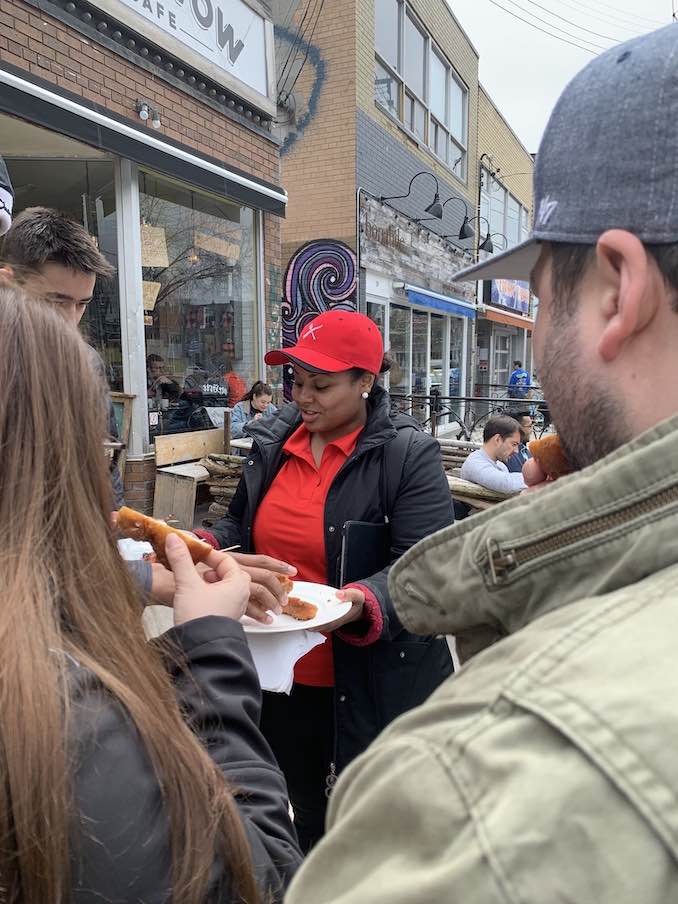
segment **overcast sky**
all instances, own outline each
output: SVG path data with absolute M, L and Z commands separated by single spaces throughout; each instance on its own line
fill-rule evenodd
M 673 0 L 526 0 L 447 0 L 480 55 L 480 80 L 515 132 L 530 152 L 535 152 L 550 112 L 564 85 L 600 50 L 671 22 Z M 533 25 L 551 32 L 555 37 L 539 32 Z M 572 44 L 588 47 L 591 53 Z

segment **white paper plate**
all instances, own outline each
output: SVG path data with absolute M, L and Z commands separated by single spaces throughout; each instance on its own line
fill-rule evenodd
M 318 612 L 313 619 L 306 621 L 300 621 L 286 615 L 273 615 L 273 622 L 266 625 L 256 621 L 247 616 L 243 616 L 241 623 L 246 633 L 260 633 L 265 634 L 297 631 L 317 628 L 321 628 L 348 613 L 352 603 L 339 601 L 336 596 L 336 589 L 320 584 L 299 581 L 295 581 L 293 590 L 290 595 L 318 606 Z

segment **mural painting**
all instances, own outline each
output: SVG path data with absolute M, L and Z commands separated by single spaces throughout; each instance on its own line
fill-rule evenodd
M 333 239 L 322 239 L 312 241 L 300 247 L 289 261 L 284 280 L 284 297 L 282 305 L 282 333 L 284 346 L 295 345 L 304 328 L 319 314 L 329 309 L 355 310 L 357 303 L 357 262 L 355 252 L 344 243 Z M 289 369 L 285 367 L 284 380 L 284 395 L 288 401 L 291 397 L 291 377 Z

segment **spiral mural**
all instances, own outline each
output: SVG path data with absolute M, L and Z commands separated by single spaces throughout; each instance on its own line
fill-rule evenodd
M 304 328 L 319 314 L 329 309 L 355 310 L 357 298 L 357 263 L 355 253 L 344 243 L 331 239 L 322 239 L 312 241 L 300 247 L 290 260 L 284 278 L 284 297 L 282 305 L 282 333 L 284 346 L 295 345 Z M 291 386 L 286 367 L 284 378 L 285 397 L 289 399 Z

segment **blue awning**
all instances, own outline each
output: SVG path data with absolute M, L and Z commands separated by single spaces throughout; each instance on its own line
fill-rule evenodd
M 476 307 L 466 300 L 456 299 L 413 286 L 405 285 L 408 300 L 412 303 L 448 314 L 474 319 L 476 315 Z

